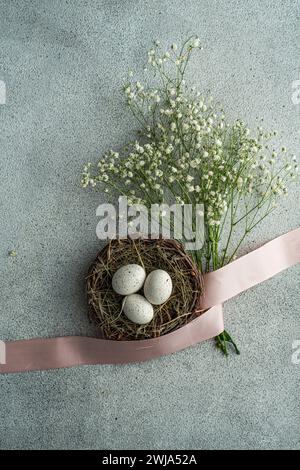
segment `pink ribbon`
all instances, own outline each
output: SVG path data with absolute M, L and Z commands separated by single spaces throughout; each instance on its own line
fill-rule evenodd
M 152 339 L 135 341 L 114 341 L 95 338 L 75 336 L 52 338 L 39 338 L 6 342 L 6 364 L 0 364 L 0 373 L 9 373 L 60 368 L 92 364 L 109 364 L 139 362 L 176 352 L 205 340 L 215 337 L 224 330 L 222 307 L 222 303 L 253 286 L 273 276 L 283 270 L 300 262 L 300 228 L 275 239 L 256 250 L 246 255 L 218 270 L 207 274 L 204 279 L 205 291 L 201 307 L 208 310 L 200 316 L 179 329 L 161 337 Z

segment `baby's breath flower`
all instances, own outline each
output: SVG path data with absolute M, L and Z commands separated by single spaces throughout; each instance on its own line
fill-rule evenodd
M 192 43 L 192 47 L 196 48 L 200 47 L 200 40 L 197 36 L 197 39 L 196 37 Z
M 149 72 L 160 78 L 150 88 L 136 80 L 125 84 L 124 91 L 126 102 L 140 126 L 139 138 L 135 142 L 131 141 L 120 153 L 111 151 L 104 155 L 96 167 L 89 163 L 84 166 L 81 182 L 83 187 L 103 186 L 106 193 L 113 196 L 112 188 L 118 188 L 120 194 L 127 194 L 129 203 L 139 202 L 148 205 L 152 202 L 166 202 L 167 194 L 171 193 L 178 204 L 191 203 L 204 204 L 205 227 L 208 236 L 200 256 L 204 253 L 207 270 L 215 269 L 234 258 L 235 250 L 229 257 L 230 242 L 224 255 L 218 249 L 220 231 L 228 226 L 229 234 L 235 233 L 236 226 L 242 227 L 247 235 L 253 228 L 248 226 L 254 215 L 253 226 L 265 217 L 277 205 L 279 198 L 287 193 L 288 182 L 295 179 L 298 171 L 296 155 L 289 156 L 286 147 L 274 145 L 275 132 L 267 132 L 259 125 L 253 134 L 242 120 L 228 121 L 222 108 L 215 104 L 210 96 L 206 98 L 200 92 L 185 86 L 184 73 L 192 52 L 201 47 L 199 38 L 195 37 L 187 41 L 181 54 L 177 54 L 178 46 L 174 43 L 165 53 L 157 41 L 148 52 Z M 242 222 L 237 224 L 236 213 Z M 247 210 L 251 216 L 247 217 Z

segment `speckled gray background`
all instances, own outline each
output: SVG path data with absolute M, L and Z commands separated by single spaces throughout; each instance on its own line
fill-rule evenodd
M 200 88 L 211 89 L 216 98 L 222 101 L 232 117 L 241 116 L 254 126 L 258 117 L 263 117 L 267 127 L 280 129 L 285 144 L 295 152 L 299 149 L 300 107 L 291 102 L 292 82 L 299 79 L 300 2 L 291 0 L 217 1 L 213 0 L 161 1 L 120 0 L 116 1 L 0 0 L 0 77 L 7 85 L 7 105 L 1 105 L 0 206 L 1 210 L 0 257 L 1 279 L 0 339 L 12 339 L 60 335 L 93 333 L 86 319 L 83 277 L 99 246 L 95 233 L 96 221 L 95 210 L 102 196 L 79 189 L 79 176 L 83 162 L 95 160 L 106 148 L 123 143 L 132 133 L 133 125 L 120 103 L 118 90 L 128 69 L 142 68 L 145 52 L 154 38 L 166 44 L 183 39 L 188 33 L 198 33 L 206 48 L 194 61 L 190 75 Z M 216 352 L 211 341 L 149 363 L 121 366 L 97 366 L 0 376 L 0 448 L 139 449 L 300 448 L 300 367 L 291 363 L 293 340 L 300 339 L 299 304 L 299 267 L 295 267 L 229 302 L 225 309 L 227 327 L 239 343 L 243 355 L 226 360 Z M 299 225 L 299 189 L 294 188 L 274 217 L 260 227 L 248 243 L 249 249 Z M 6 255 L 13 248 L 19 252 L 14 260 Z

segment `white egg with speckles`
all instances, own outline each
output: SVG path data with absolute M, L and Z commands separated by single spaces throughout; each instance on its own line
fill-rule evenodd
M 144 283 L 146 277 L 146 273 L 143 267 L 139 265 L 135 264 L 129 264 L 119 268 L 113 276 L 112 281 L 112 287 L 115 292 L 121 295 L 129 295 L 135 293 L 141 289 Z
M 146 298 L 151 304 L 155 305 L 159 305 L 167 301 L 171 295 L 173 286 L 172 285 L 172 281 L 170 275 L 165 271 L 161 269 L 158 269 L 151 272 L 147 277 L 144 286 L 144 294 Z
M 136 294 L 132 294 L 124 298 L 123 305 L 123 311 L 127 318 L 134 323 L 142 325 L 150 322 L 153 318 L 154 312 L 153 307 L 142 295 Z

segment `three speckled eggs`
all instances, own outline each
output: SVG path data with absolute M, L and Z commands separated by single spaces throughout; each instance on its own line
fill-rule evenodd
M 137 324 L 143 325 L 148 323 L 153 319 L 154 313 L 153 305 L 160 305 L 166 302 L 172 294 L 172 281 L 170 275 L 165 271 L 161 269 L 154 270 L 147 276 L 143 267 L 136 264 L 128 264 L 118 269 L 112 279 L 112 287 L 115 292 L 121 295 L 125 296 L 123 302 L 123 310 L 128 319 Z M 144 286 L 144 296 L 136 293 Z

